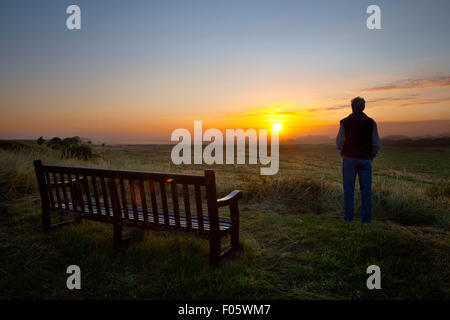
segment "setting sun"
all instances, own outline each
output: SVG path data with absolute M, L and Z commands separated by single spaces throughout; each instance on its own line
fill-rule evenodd
M 282 129 L 282 125 L 280 123 L 276 123 L 272 126 L 272 130 L 278 132 Z

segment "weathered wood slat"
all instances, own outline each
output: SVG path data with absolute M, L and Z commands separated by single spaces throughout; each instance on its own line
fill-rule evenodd
M 60 205 L 61 203 L 61 198 L 58 186 L 58 183 L 57 174 L 55 173 L 52 174 L 53 178 L 55 191 L 57 203 Z
M 174 209 L 175 221 L 176 226 L 180 226 L 179 206 L 178 199 L 178 193 L 177 184 L 173 182 L 171 184 L 171 190 L 173 206 Z
M 46 171 L 45 172 L 46 181 L 49 198 L 50 203 L 50 207 L 55 207 L 55 204 L 53 192 L 53 184 L 52 186 L 51 181 L 49 175 L 49 173 L 50 172 Z
M 155 214 L 153 216 L 153 222 L 155 223 L 159 223 L 158 212 L 157 200 L 156 197 L 155 188 L 154 184 L 152 180 L 149 180 L 149 187 L 151 199 L 152 210 Z
M 68 174 L 68 179 L 70 191 L 72 201 L 74 205 L 74 211 L 77 211 L 78 207 L 77 205 L 78 201 L 77 194 L 75 188 L 75 180 L 73 179 L 72 178 L 71 174 Z
M 64 200 L 64 204 L 65 203 L 67 207 L 68 205 L 68 197 L 66 188 L 66 184 L 65 183 L 61 183 L 63 184 L 61 186 Z M 64 174 L 62 173 L 60 173 L 60 178 L 62 182 L 64 182 L 65 181 L 64 176 Z
M 132 207 L 135 221 L 136 220 L 138 219 L 137 202 L 136 194 L 135 190 L 134 181 L 131 179 L 129 179 L 129 188 L 131 197 Z
M 184 206 L 186 217 L 187 224 L 187 228 L 191 228 L 192 226 L 191 216 L 190 201 L 189 189 L 187 184 L 183 184 L 183 192 Z
M 106 186 L 105 179 L 106 178 L 102 177 L 101 176 L 100 181 L 102 192 L 103 201 L 106 206 L 106 210 L 105 214 L 109 216 L 111 212 L 110 211 L 109 205 L 108 194 Z
M 145 194 L 144 184 L 142 179 L 140 179 L 139 182 L 139 187 L 140 193 L 141 203 L 144 219 L 145 222 L 148 222 L 148 217 L 149 213 L 147 209 L 147 202 Z
M 163 208 L 164 224 L 169 225 L 168 207 L 167 196 L 166 192 L 165 181 L 161 181 L 160 184 L 160 189 L 162 205 Z
M 196 203 L 197 217 L 199 224 L 199 228 L 202 229 L 203 229 L 203 210 L 202 205 L 201 190 L 199 185 L 195 185 L 195 195 Z
M 125 188 L 124 180 L 123 178 L 119 178 L 120 189 L 121 195 L 121 201 L 124 215 L 127 216 L 128 216 L 128 209 L 126 193 Z
M 85 213 L 85 208 L 82 204 L 84 200 L 82 191 L 81 187 L 80 178 L 78 172 L 76 172 L 75 175 L 75 188 L 78 200 L 80 205 L 80 209 L 82 213 Z
M 93 213 L 92 207 L 92 203 L 90 195 L 90 192 L 88 184 L 88 179 L 86 175 L 84 175 L 82 181 L 83 184 L 85 188 L 86 198 L 87 200 L 89 213 Z
M 93 176 L 91 178 L 91 183 L 93 188 L 95 203 L 96 208 L 100 208 L 101 204 L 96 180 L 97 180 L 97 177 Z M 97 210 L 97 214 L 102 214 L 102 213 Z
M 112 178 L 108 178 L 108 187 L 110 191 L 110 196 L 112 205 L 113 219 L 112 217 L 113 231 L 113 239 L 114 247 L 118 247 L 122 240 L 122 218 L 121 214 L 119 197 L 115 180 Z M 123 180 L 121 184 L 123 188 Z

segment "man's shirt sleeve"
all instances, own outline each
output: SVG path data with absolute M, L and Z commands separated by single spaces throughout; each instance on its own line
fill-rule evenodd
M 344 127 L 341 122 L 340 127 L 340 128 L 336 138 L 336 148 L 338 153 L 342 154 L 343 146 L 344 148 L 345 138 L 345 131 Z
M 378 155 L 381 147 L 381 141 L 378 132 L 377 125 L 375 121 L 373 121 L 372 140 L 373 149 L 373 153 L 374 157 Z

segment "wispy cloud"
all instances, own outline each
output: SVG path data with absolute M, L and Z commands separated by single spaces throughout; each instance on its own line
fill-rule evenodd
M 406 96 L 392 97 L 383 97 L 371 99 L 368 100 L 367 103 L 385 103 L 385 102 L 389 103 L 403 101 L 413 101 L 417 100 L 420 96 L 420 94 L 411 94 Z
M 450 97 L 436 98 L 426 98 L 419 94 L 411 94 L 406 96 L 392 97 L 382 97 L 370 99 L 367 100 L 366 103 L 369 107 L 388 107 L 392 108 L 401 107 L 405 107 L 417 105 L 430 105 L 442 103 L 450 102 Z M 308 109 L 305 111 L 312 112 L 337 111 L 350 108 L 350 100 L 347 104 L 338 104 L 327 107 L 321 107 L 312 109 Z
M 288 110 L 282 107 L 260 107 L 256 108 L 242 112 L 223 114 L 221 118 L 226 119 L 249 118 L 261 116 L 266 117 L 277 117 L 275 116 L 286 117 L 307 116 L 307 110 L 302 110 L 298 109 L 292 110 Z
M 341 110 L 342 109 L 349 108 L 349 104 L 345 105 L 339 105 L 328 107 L 321 107 L 312 109 L 308 109 L 305 111 L 312 112 L 329 111 Z
M 387 97 L 372 99 L 365 102 L 369 105 L 371 104 L 373 105 L 381 103 L 395 103 L 402 102 L 406 103 L 409 101 L 413 102 L 416 99 L 415 94 L 414 96 L 400 97 L 395 97 L 393 98 Z M 350 107 L 350 100 L 348 103 L 335 105 L 328 107 L 326 107 L 311 109 L 306 110 L 310 112 L 333 111 L 336 111 L 344 109 L 349 109 Z
M 415 105 L 426 105 L 437 104 L 441 103 L 450 102 L 450 97 L 446 97 L 444 98 L 440 98 L 426 99 L 428 98 L 422 99 L 417 99 L 412 101 L 408 101 L 404 103 L 398 104 L 397 105 L 397 106 L 404 107 Z
M 350 110 L 350 100 L 348 103 L 325 106 L 310 107 L 306 109 L 294 109 L 286 110 L 282 108 L 262 107 L 249 110 L 242 112 L 226 114 L 221 117 L 224 119 L 228 119 L 251 118 L 259 116 L 269 117 L 280 117 L 293 119 L 297 117 L 312 117 L 314 113 L 329 112 L 344 110 Z M 450 97 L 436 98 L 428 98 L 418 94 L 410 94 L 410 95 L 395 97 L 382 97 L 369 99 L 365 102 L 369 107 L 384 108 L 394 108 L 407 107 L 417 105 L 431 105 L 450 102 Z
M 446 87 L 450 86 L 450 76 L 436 76 L 438 77 L 433 77 L 413 78 L 403 79 L 392 82 L 382 85 L 366 88 L 360 90 L 357 92 L 374 92 L 396 90 L 421 89 L 426 88 Z

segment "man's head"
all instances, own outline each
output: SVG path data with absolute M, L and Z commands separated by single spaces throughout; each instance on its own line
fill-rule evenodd
M 365 108 L 365 100 L 359 96 L 351 100 L 351 103 L 353 112 L 362 112 Z

